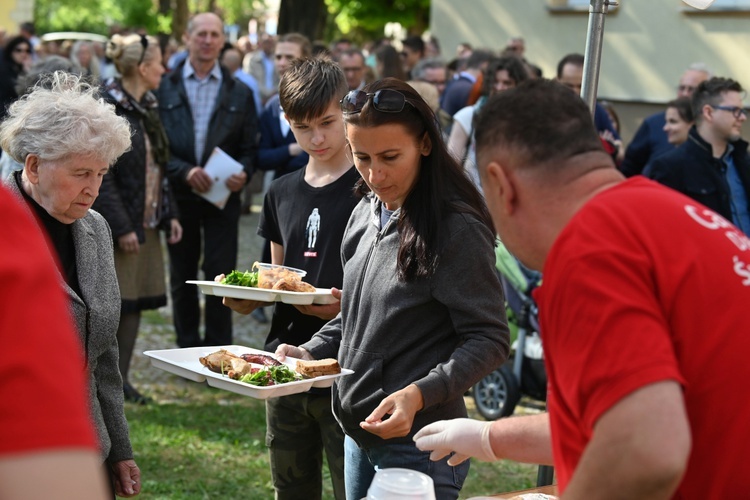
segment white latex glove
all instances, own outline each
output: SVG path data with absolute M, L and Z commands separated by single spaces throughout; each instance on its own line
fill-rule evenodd
M 466 418 L 458 418 L 456 419 L 440 421 L 427 425 L 414 435 L 414 440 L 418 449 L 425 451 L 431 450 L 430 460 L 437 461 L 453 452 L 455 454 L 447 461 L 448 465 L 455 466 L 471 457 L 484 461 L 496 461 L 497 458 L 492 450 L 490 442 L 490 427 L 493 422 L 483 422 Z

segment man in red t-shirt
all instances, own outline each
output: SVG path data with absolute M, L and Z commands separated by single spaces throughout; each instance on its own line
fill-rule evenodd
M 67 305 L 67 299 L 59 285 L 58 272 L 40 231 L 30 215 L 4 188 L 0 187 L 0 210 L 4 220 L 0 234 L 0 355 L 0 484 L 0 498 L 67 498 L 99 500 L 107 497 L 106 482 L 87 402 L 87 381 L 82 350 L 77 339 Z
M 748 495 L 742 479 L 750 474 L 746 446 L 750 441 L 750 403 L 735 390 L 750 382 L 750 365 L 745 358 L 750 349 L 746 311 L 750 298 L 750 240 L 722 217 L 680 194 L 638 176 L 625 181 L 600 145 L 587 108 L 555 82 L 533 81 L 488 100 L 476 126 L 478 158 L 486 200 L 503 243 L 528 266 L 544 271 L 544 281 L 537 294 L 549 381 L 548 413 L 485 423 L 463 419 L 434 423 L 415 436 L 419 448 L 433 450 L 433 460 L 455 452 L 449 463 L 459 462 L 471 456 L 486 460 L 504 458 L 556 466 L 559 493 L 565 498 L 741 498 Z

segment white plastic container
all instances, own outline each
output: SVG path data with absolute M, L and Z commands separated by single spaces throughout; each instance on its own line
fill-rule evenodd
M 365 500 L 436 500 L 433 479 L 424 473 L 412 470 L 400 468 L 378 469 L 368 490 L 368 494 Z

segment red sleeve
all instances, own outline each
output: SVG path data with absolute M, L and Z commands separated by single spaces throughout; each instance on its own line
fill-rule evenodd
M 88 387 L 81 347 L 75 332 L 57 270 L 41 232 L 31 217 L 5 189 L 0 187 L 0 211 L 4 216 L 0 240 L 0 356 L 0 399 L 3 403 L 0 413 L 0 455 L 46 448 L 69 447 L 96 448 L 97 444 L 87 402 Z
M 566 235 L 575 243 L 564 245 L 566 254 L 553 256 L 558 264 L 555 272 L 545 273 L 543 289 L 544 305 L 540 305 L 543 337 L 547 327 L 555 334 L 545 338 L 545 349 L 551 358 L 560 392 L 565 405 L 584 426 L 584 431 L 590 435 L 598 418 L 621 399 L 641 387 L 663 380 L 675 380 L 684 385 L 670 338 L 669 331 L 657 299 L 650 257 L 642 248 L 633 248 L 616 236 L 617 229 L 599 226 L 591 219 L 574 235 Z M 564 358 L 565 363 L 554 362 Z

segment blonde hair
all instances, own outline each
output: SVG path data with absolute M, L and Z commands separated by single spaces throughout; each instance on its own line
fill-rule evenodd
M 65 161 L 77 157 L 90 157 L 112 165 L 131 145 L 131 130 L 126 119 L 118 116 L 113 105 L 107 103 L 97 95 L 97 88 L 87 83 L 79 76 L 60 71 L 56 71 L 38 83 L 30 93 L 20 98 L 9 107 L 7 117 L 0 125 L 0 147 L 22 165 L 29 154 L 36 154 L 41 160 L 54 161 Z
M 141 35 L 133 34 L 124 36 L 115 33 L 107 43 L 106 48 L 106 56 L 112 60 L 118 72 L 124 77 L 128 77 L 135 73 L 140 62 L 145 63 L 150 62 L 157 58 L 156 50 L 159 48 L 159 42 L 155 37 L 145 36 L 148 44 L 144 51 Z

